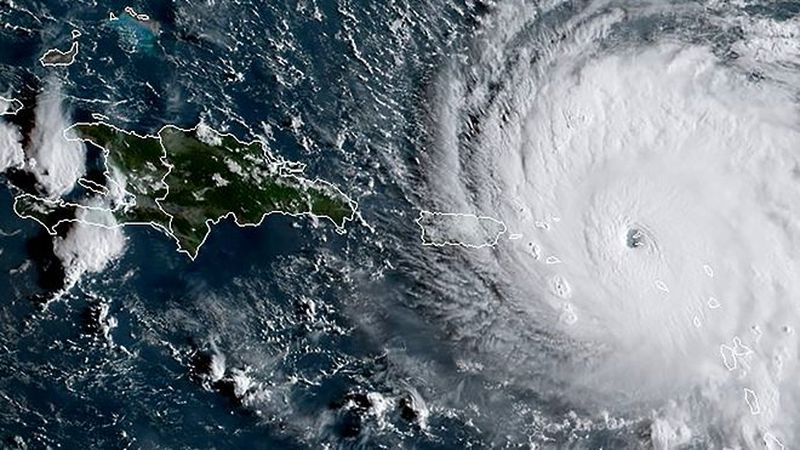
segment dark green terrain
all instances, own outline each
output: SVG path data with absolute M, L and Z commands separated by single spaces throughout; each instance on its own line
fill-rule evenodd
M 238 225 L 256 225 L 269 213 L 297 215 L 307 214 L 327 218 L 340 229 L 354 216 L 356 205 L 334 186 L 321 180 L 310 180 L 297 175 L 288 162 L 271 157 L 260 142 L 244 143 L 232 136 L 207 129 L 184 130 L 173 126 L 163 127 L 156 136 L 142 135 L 118 129 L 105 123 L 75 124 L 71 129 L 82 140 L 103 149 L 108 170 L 106 187 L 112 192 L 124 189 L 127 193 L 123 202 L 114 206 L 113 213 L 120 225 L 150 224 L 173 234 L 181 249 L 194 257 L 210 232 L 211 223 L 233 214 Z M 62 210 L 68 205 L 29 196 L 18 201 L 17 210 L 21 215 L 35 218 L 52 229 L 69 214 Z

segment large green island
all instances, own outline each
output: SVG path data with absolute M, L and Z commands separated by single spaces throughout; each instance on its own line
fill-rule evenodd
M 96 206 L 91 203 L 70 203 L 64 200 L 50 200 L 27 194 L 20 195 L 15 202 L 15 210 L 19 216 L 34 219 L 41 223 L 52 233 L 63 222 L 85 221 L 100 226 L 110 225 L 91 221 L 95 211 L 104 207 L 117 219 L 112 226 L 137 225 L 151 225 L 169 234 L 177 241 L 179 249 L 194 259 L 211 230 L 211 225 L 231 215 L 239 226 L 258 225 L 268 214 L 305 215 L 330 220 L 338 230 L 343 230 L 345 223 L 354 217 L 358 205 L 329 182 L 304 178 L 296 164 L 272 156 L 260 141 L 242 142 L 232 135 L 219 133 L 204 126 L 186 130 L 170 125 L 161 128 L 156 135 L 143 135 L 123 130 L 103 122 L 75 124 L 64 133 L 100 148 L 105 155 L 106 185 L 95 187 L 96 195 L 110 198 Z

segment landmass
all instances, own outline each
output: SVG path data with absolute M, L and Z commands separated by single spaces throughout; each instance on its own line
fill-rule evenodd
M 17 114 L 24 106 L 22 102 L 14 98 L 7 98 L 0 95 L 0 116 L 7 115 L 11 116 Z
M 142 50 L 148 53 L 153 52 L 156 48 L 157 38 L 160 32 L 160 24 L 156 21 L 146 14 L 139 13 L 131 7 L 127 6 L 122 14 L 118 15 L 111 12 L 109 14 L 109 24 L 111 28 L 117 31 L 121 48 L 127 52 L 134 52 Z
M 6 120 L 9 119 L 23 109 L 23 103 L 17 99 L 4 97 L 0 96 L 0 117 L 6 118 L 0 121 L 0 136 L 3 136 L 0 140 L 0 174 L 11 168 L 18 167 L 23 164 L 25 156 L 22 147 L 19 143 L 21 137 L 15 127 L 8 124 Z
M 429 246 L 459 246 L 471 248 L 477 248 L 490 247 L 496 245 L 500 237 L 507 232 L 507 227 L 503 222 L 492 217 L 463 213 L 432 212 L 423 210 L 415 221 L 421 230 L 422 245 Z
M 71 44 L 70 49 L 66 51 L 59 50 L 54 48 L 46 51 L 40 59 L 40 63 L 45 67 L 62 66 L 68 66 L 74 63 L 76 57 L 79 51 L 79 45 L 77 41 L 73 41 Z
M 102 150 L 104 154 L 106 185 L 102 186 L 89 180 L 78 181 L 93 193 L 107 196 L 96 206 L 68 202 L 62 199 L 48 199 L 28 193 L 17 196 L 14 207 L 16 213 L 22 217 L 37 220 L 53 235 L 61 224 L 77 221 L 76 217 L 105 217 L 91 212 L 95 210 L 110 211 L 117 222 L 110 225 L 106 221 L 89 224 L 102 227 L 136 225 L 148 225 L 167 233 L 176 240 L 179 250 L 194 259 L 211 231 L 212 225 L 229 216 L 240 226 L 257 226 L 270 214 L 315 217 L 330 220 L 340 232 L 355 215 L 358 205 L 332 184 L 318 179 L 312 180 L 302 177 L 295 164 L 275 157 L 258 141 L 244 142 L 232 135 L 219 133 L 203 125 L 190 129 L 167 125 L 155 135 L 145 135 L 123 130 L 104 122 L 77 123 L 65 130 L 65 134 Z
M 124 9 L 126 13 L 135 18 L 138 20 L 145 22 L 150 20 L 149 16 L 145 14 L 141 14 L 136 12 L 131 6 L 126 6 Z

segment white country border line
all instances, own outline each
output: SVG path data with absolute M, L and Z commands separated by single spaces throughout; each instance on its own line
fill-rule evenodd
M 0 116 L 6 116 L 4 115 L 12 116 L 17 114 L 25 105 L 19 100 L 15 98 L 8 98 L 0 95 L 0 101 L 4 102 L 8 105 L 11 105 L 12 109 L 2 112 L 0 112 Z
M 160 137 L 147 134 L 140 134 L 136 132 L 124 130 L 104 121 L 97 121 L 93 122 L 78 122 L 71 125 L 63 130 L 62 134 L 65 140 L 72 142 L 81 142 L 85 144 L 90 144 L 102 150 L 103 158 L 103 165 L 104 169 L 103 174 L 106 179 L 119 187 L 121 191 L 134 199 L 133 203 L 125 204 L 132 207 L 136 206 L 136 195 L 126 190 L 115 181 L 111 172 L 108 162 L 109 150 L 95 143 L 90 139 L 81 138 L 78 133 L 73 131 L 70 136 L 70 131 L 79 126 L 93 126 L 98 125 L 107 126 L 119 132 L 142 139 L 155 139 L 160 141 Z M 165 160 L 166 155 L 163 151 L 163 144 L 162 147 L 162 155 L 160 160 L 165 167 L 172 168 Z M 163 184 L 168 194 L 168 187 L 165 181 L 166 175 L 158 182 Z M 165 198 L 167 194 L 163 196 L 154 199 L 157 201 Z M 162 210 L 163 214 L 170 215 Z
M 78 184 L 88 190 L 98 195 L 105 197 L 109 196 L 109 192 L 108 188 L 97 183 L 84 177 L 82 177 L 77 180 Z
M 162 150 L 160 161 L 167 169 L 164 175 L 159 181 L 164 186 L 166 193 L 162 196 L 154 199 L 160 211 L 168 218 L 168 230 L 154 222 L 131 222 L 130 225 L 150 225 L 159 230 L 163 231 L 176 242 L 177 252 L 185 254 L 194 262 L 211 232 L 211 225 L 216 225 L 222 220 L 230 216 L 234 217 L 235 224 L 240 227 L 259 227 L 268 215 L 277 214 L 293 217 L 310 217 L 318 219 L 326 219 L 333 223 L 338 234 L 344 234 L 347 222 L 353 221 L 358 212 L 358 203 L 330 182 L 316 178 L 312 181 L 294 174 L 285 174 L 284 167 L 291 166 L 293 162 L 272 154 L 267 149 L 261 140 L 243 141 L 231 133 L 222 133 L 209 127 L 212 132 L 221 137 L 229 137 L 235 140 L 240 145 L 249 146 L 256 143 L 262 148 L 262 154 L 269 164 L 273 165 L 279 177 L 292 178 L 304 185 L 324 185 L 343 197 L 351 208 L 351 214 L 343 219 L 341 227 L 329 215 L 321 215 L 308 212 L 295 213 L 281 210 L 270 211 L 263 214 L 257 223 L 241 223 L 234 212 L 230 211 L 214 219 L 207 219 L 205 223 L 207 230 L 202 240 L 194 254 L 181 247 L 180 242 L 174 232 L 173 227 L 174 216 L 166 211 L 161 204 L 169 196 L 169 186 L 166 182 L 166 178 L 170 175 L 174 167 L 167 158 L 168 154 L 160 133 L 167 128 L 176 129 L 186 133 L 195 132 L 202 124 L 189 128 L 183 128 L 170 124 L 162 126 L 155 135 L 139 133 L 122 129 L 105 121 L 76 123 L 65 129 L 63 133 L 65 139 L 69 141 L 79 141 L 91 144 L 101 149 L 103 153 L 104 176 L 112 181 L 108 160 L 109 150 L 95 143 L 91 139 L 81 138 L 76 132 L 74 137 L 69 137 L 68 131 L 78 126 L 107 126 L 121 133 L 144 139 L 148 138 L 157 140 Z M 135 198 L 136 195 L 124 190 Z M 127 222 L 118 226 L 126 226 Z M 294 173 L 297 169 L 290 169 Z M 74 220 L 80 222 L 80 218 Z
M 276 210 L 263 213 L 259 221 L 251 223 L 246 222 L 242 223 L 233 211 L 228 212 L 214 219 L 206 219 L 205 224 L 207 230 L 202 241 L 193 255 L 188 250 L 181 248 L 180 244 L 175 235 L 171 233 L 171 237 L 175 240 L 178 245 L 178 252 L 187 255 L 193 262 L 199 254 L 201 248 L 206 242 L 212 231 L 211 226 L 217 225 L 223 220 L 229 217 L 233 217 L 235 225 L 241 228 L 252 227 L 259 227 L 268 216 L 275 215 L 287 216 L 296 218 L 301 217 L 308 217 L 318 219 L 327 219 L 334 224 L 337 234 L 345 234 L 345 224 L 354 220 L 358 204 L 345 195 L 341 194 L 348 200 L 352 210 L 350 216 L 344 218 L 341 227 L 329 216 L 315 214 L 311 212 L 304 212 L 294 213 L 280 210 Z M 328 183 L 318 179 L 318 181 Z
M 50 226 L 44 223 L 34 216 L 21 213 L 17 210 L 17 205 L 20 200 L 24 198 L 31 198 L 37 201 L 51 205 L 54 207 L 72 207 L 77 209 L 106 212 L 112 214 L 119 210 L 74 203 L 65 201 L 61 199 L 50 199 L 41 197 L 27 193 L 23 193 L 14 197 L 14 202 L 12 209 L 16 215 L 22 219 L 32 220 L 40 224 L 50 236 L 55 236 L 58 234 L 56 230 L 60 225 L 67 223 L 78 223 L 110 230 L 118 229 L 128 226 L 151 226 L 158 230 L 168 233 L 168 230 L 159 224 L 152 222 L 132 222 L 116 223 L 111 225 L 75 218 L 68 218 L 62 219 Z
M 39 59 L 40 64 L 44 67 L 64 67 L 72 65 L 75 61 L 79 52 L 79 44 L 76 40 L 71 43 L 70 49 L 65 52 L 55 48 L 47 50 Z M 51 63 L 46 61 L 49 55 L 57 54 L 62 57 L 72 56 L 68 62 L 59 62 Z
M 167 229 L 155 222 L 146 222 L 141 224 L 145 225 L 149 225 L 155 229 L 163 232 L 170 238 L 175 241 L 178 253 L 182 253 L 189 256 L 190 260 L 194 261 L 198 254 L 210 231 L 206 233 L 206 235 L 194 255 L 181 247 L 180 242 L 172 229 L 173 215 L 165 211 L 161 203 L 169 194 L 169 186 L 165 181 L 174 167 L 167 159 L 167 152 L 159 133 L 164 129 L 171 125 L 166 125 L 160 128 L 156 134 L 143 134 L 133 131 L 125 130 L 103 120 L 91 122 L 79 122 L 72 125 L 63 131 L 64 138 L 69 141 L 79 141 L 85 144 L 90 144 L 101 149 L 103 154 L 104 177 L 108 180 L 112 180 L 110 171 L 108 158 L 110 150 L 92 141 L 91 139 L 81 138 L 78 133 L 73 132 L 74 137 L 69 137 L 68 132 L 78 126 L 106 126 L 111 128 L 118 132 L 142 139 L 153 139 L 157 140 L 162 151 L 159 161 L 166 168 L 166 172 L 158 182 L 164 186 L 165 193 L 160 197 L 155 197 L 154 200 L 158 208 L 167 218 Z M 134 196 L 134 208 L 136 203 L 136 195 L 125 190 L 123 191 Z M 125 226 L 124 223 L 119 226 Z M 193 129 L 197 129 L 196 125 Z
M 141 14 L 136 12 L 133 7 L 127 5 L 124 9 L 125 12 L 135 19 L 145 22 L 150 20 L 150 19 L 149 15 L 145 14 Z
M 458 246 L 476 249 L 488 247 L 494 247 L 498 244 L 499 238 L 509 230 L 505 223 L 493 217 L 473 214 L 469 213 L 451 213 L 435 211 L 421 210 L 415 222 L 420 228 L 421 232 L 420 234 L 421 244 L 424 246 L 443 247 L 448 246 Z M 464 217 L 479 220 L 488 220 L 493 222 L 502 226 L 502 230 L 497 233 L 493 241 L 477 245 L 461 242 L 451 242 L 447 241 L 443 242 L 436 242 L 426 239 L 426 230 L 421 222 L 426 214 L 435 216 L 454 217 Z
M 287 166 L 292 166 L 291 162 L 269 153 L 263 142 L 259 140 L 243 141 L 231 133 L 221 133 L 209 127 L 212 132 L 222 137 L 229 137 L 233 139 L 239 144 L 247 147 L 253 144 L 257 144 L 261 147 L 263 156 L 267 159 L 270 164 L 274 164 L 279 177 L 292 178 L 299 182 L 302 186 L 322 184 L 334 190 L 346 200 L 351 209 L 351 214 L 343 219 L 341 228 L 331 216 L 315 214 L 309 211 L 296 213 L 280 210 L 269 211 L 263 214 L 257 223 L 242 223 L 232 210 L 215 218 L 205 220 L 206 232 L 202 240 L 193 254 L 182 247 L 173 229 L 174 216 L 166 212 L 159 201 L 165 200 L 169 193 L 169 186 L 165 181 L 174 167 L 167 159 L 167 150 L 160 136 L 163 129 L 170 128 L 186 132 L 194 132 L 202 125 L 199 124 L 187 129 L 172 125 L 166 125 L 160 128 L 157 137 L 163 152 L 162 160 L 168 167 L 168 171 L 161 180 L 167 187 L 167 194 L 156 200 L 160 210 L 169 217 L 170 236 L 176 241 L 178 252 L 187 255 L 193 262 L 211 234 L 211 226 L 219 224 L 223 219 L 232 216 L 237 227 L 259 227 L 268 216 L 275 214 L 293 217 L 309 217 L 319 219 L 327 219 L 333 223 L 338 234 L 344 234 L 346 223 L 354 220 L 358 207 L 358 203 L 345 194 L 337 187 L 331 183 L 317 178 L 313 181 L 299 176 L 294 173 L 286 175 L 283 169 Z

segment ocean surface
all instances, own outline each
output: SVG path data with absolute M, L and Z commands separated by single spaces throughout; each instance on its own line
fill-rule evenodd
M 167 123 L 189 128 L 201 122 L 244 139 L 261 139 L 270 152 L 306 165 L 305 176 L 330 181 L 358 203 L 360 215 L 341 236 L 328 221 L 272 215 L 259 227 L 240 228 L 228 218 L 215 226 L 195 262 L 177 252 L 173 239 L 150 227 L 125 227 L 123 251 L 60 293 L 68 263 L 54 254 L 54 239 L 40 225 L 13 214 L 14 186 L 5 179 L 0 185 L 0 441 L 6 448 L 417 448 L 777 448 L 798 443 L 799 389 L 790 387 L 797 351 L 785 330 L 800 313 L 781 299 L 800 293 L 798 283 L 756 248 L 778 248 L 773 259 L 795 268 L 791 232 L 777 233 L 735 215 L 735 195 L 718 186 L 762 186 L 760 202 L 740 194 L 740 209 L 793 223 L 795 207 L 776 200 L 794 188 L 771 184 L 766 167 L 782 173 L 791 158 L 773 163 L 768 158 L 797 143 L 796 103 L 800 6 L 793 2 L 423 1 L 22 1 L 0 3 L 0 96 L 18 98 L 27 108 L 13 119 L 24 129 L 42 92 L 57 94 L 64 123 L 93 119 L 93 113 L 124 129 L 150 134 Z M 415 219 L 423 209 L 499 218 L 516 237 L 485 248 L 423 246 Z M 734 337 L 766 361 L 750 360 L 728 373 L 720 360 L 719 345 Z M 76 29 L 80 51 L 68 67 L 43 67 L 38 60 L 48 48 L 68 49 Z M 641 229 L 645 258 L 615 240 Z M 714 320 L 704 298 L 717 288 L 726 315 Z M 764 154 L 765 164 L 721 174 L 715 170 Z M 760 228 L 768 238 L 740 251 L 725 243 L 749 240 Z M 763 290 L 743 281 L 751 271 L 776 282 Z M 761 411 L 751 414 L 742 388 L 761 395 Z M 667 307 L 654 297 L 665 292 L 704 300 L 675 300 Z M 728 161 L 720 150 L 739 144 L 747 150 Z M 716 268 L 715 284 L 701 277 L 701 263 Z M 786 362 L 781 376 L 769 362 L 777 354 Z M 79 259 L 94 257 L 88 239 Z M 672 141 L 689 128 L 697 134 Z M 757 342 L 752 327 L 767 337 Z

